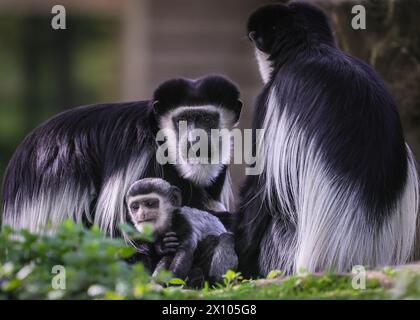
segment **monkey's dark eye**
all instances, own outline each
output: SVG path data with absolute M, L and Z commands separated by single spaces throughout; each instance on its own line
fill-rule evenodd
M 146 200 L 144 203 L 144 205 L 145 207 L 153 209 L 154 208 L 158 208 L 159 204 L 159 201 L 157 200 Z
M 132 203 L 130 207 L 131 207 L 132 210 L 138 210 L 139 208 L 139 203 L 137 202 L 133 202 L 135 203 Z

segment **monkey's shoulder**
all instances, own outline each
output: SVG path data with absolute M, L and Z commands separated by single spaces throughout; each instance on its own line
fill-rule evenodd
M 192 227 L 188 219 L 183 215 L 179 209 L 174 212 L 172 219 L 172 228 L 177 234 L 177 236 L 181 239 L 185 239 L 189 237 L 191 235 L 192 231 Z

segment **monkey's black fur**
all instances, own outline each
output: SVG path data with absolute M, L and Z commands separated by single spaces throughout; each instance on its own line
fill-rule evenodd
M 161 115 L 179 106 L 190 106 L 210 104 L 216 106 L 229 106 L 236 116 L 236 122 L 239 118 L 242 105 L 239 99 L 239 92 L 234 84 L 220 77 L 214 77 L 214 76 L 209 79 L 206 78 L 193 82 L 186 79 L 181 79 L 171 80 L 164 83 L 155 91 L 153 98 L 154 101 L 158 101 L 158 107 L 155 111 L 160 115 Z
M 163 246 L 162 241 L 166 235 L 164 234 L 158 237 L 155 241 L 155 243 L 146 242 L 142 241 L 136 243 L 137 253 L 131 258 L 130 262 L 142 261 L 149 272 L 153 272 L 156 267 L 162 256 L 159 252 L 158 246 Z M 173 213 L 172 223 L 171 230 L 175 232 L 178 239 L 184 239 L 190 236 L 192 231 L 191 225 L 189 223 L 182 214 L 179 213 L 179 209 L 175 209 Z M 200 255 L 200 253 L 197 253 L 196 257 Z
M 219 219 L 206 212 L 183 206 L 179 188 L 162 179 L 152 178 L 138 180 L 132 184 L 127 192 L 125 200 L 130 218 L 137 230 L 142 231 L 142 223 L 150 223 L 154 228 L 154 243 L 140 243 L 137 257 L 144 261 L 147 268 L 156 276 L 162 269 L 169 270 L 178 278 L 186 279 L 191 286 L 201 286 L 205 280 L 213 282 L 219 280 L 228 269 L 237 268 L 237 258 L 234 252 L 234 243 L 233 234 L 228 232 Z M 193 269 L 191 277 L 188 276 Z
M 262 7 L 253 13 L 248 21 L 248 33 L 257 48 L 268 55 L 268 60 L 272 68 L 270 76 L 256 102 L 253 125 L 254 130 L 262 127 L 268 107 L 269 94 L 274 90 L 280 115 L 287 106 L 287 119 L 306 133 L 312 139 L 324 162 L 337 179 L 336 184 L 347 182 L 357 186 L 358 204 L 365 208 L 364 217 L 373 231 L 379 229 L 391 216 L 393 207 L 400 198 L 407 179 L 407 155 L 401 123 L 394 103 L 381 80 L 370 66 L 338 49 L 326 15 L 320 10 L 305 3 L 293 3 L 289 5 L 274 4 Z M 261 256 L 261 240 L 271 232 L 272 243 L 283 243 L 294 236 L 299 223 L 295 224 L 284 211 L 278 197 L 274 196 L 271 205 L 261 193 L 256 194 L 256 190 L 263 190 L 267 183 L 263 176 L 248 176 L 241 189 L 241 205 L 238 212 L 236 228 L 236 247 L 239 258 L 239 270 L 248 276 L 262 275 L 261 266 L 272 257 Z M 283 255 L 282 261 L 294 260 L 294 249 L 290 248 Z M 276 220 L 277 229 L 269 231 L 269 227 Z M 278 268 L 286 272 L 285 265 L 278 264 Z M 291 197 L 287 193 L 281 197 Z M 348 255 L 353 254 L 349 248 Z M 290 199 L 292 203 L 298 199 Z
M 216 279 L 210 276 L 210 267 L 215 248 L 219 245 L 219 237 L 211 235 L 199 242 L 193 256 L 191 269 L 184 275 L 180 275 L 185 278 L 186 282 L 189 287 L 201 288 L 204 284 L 204 282 L 214 283 L 221 279 Z M 141 261 L 148 271 L 152 274 L 164 255 L 160 252 L 164 246 L 163 239 L 167 236 L 162 234 L 154 243 L 146 242 L 136 242 L 137 251 L 135 255 L 131 257 L 128 261 L 132 263 Z M 185 239 L 190 236 L 192 231 L 191 226 L 184 216 L 177 209 L 173 216 L 172 225 L 171 230 L 176 230 L 176 239 Z M 186 266 L 178 266 L 179 270 L 183 270 Z M 173 258 L 173 254 L 168 255 Z
M 226 176 L 226 166 L 208 187 L 201 187 L 181 177 L 173 165 L 159 165 L 155 157 L 156 147 L 155 135 L 158 130 L 158 117 L 167 111 L 181 105 L 192 106 L 215 104 L 219 107 L 232 110 L 238 118 L 240 110 L 237 101 L 239 94 L 236 86 L 221 76 L 209 76 L 197 80 L 177 79 L 165 82 L 156 90 L 152 101 L 142 101 L 92 105 L 76 108 L 57 115 L 38 127 L 26 137 L 13 156 L 6 170 L 3 186 L 4 217 L 8 216 L 7 223 L 16 219 L 21 222 L 17 227 L 26 225 L 25 221 L 36 218 L 29 212 L 22 211 L 24 204 L 41 197 L 48 195 L 54 196 L 61 186 L 66 185 L 75 190 L 89 190 L 91 216 L 83 215 L 84 221 L 89 225 L 94 219 L 93 214 L 97 199 L 107 181 L 120 171 L 128 166 L 131 161 L 148 155 L 147 164 L 142 177 L 132 177 L 133 181 L 143 177 L 163 177 L 182 191 L 183 204 L 205 210 L 210 200 L 219 200 Z M 68 199 L 76 203 L 80 199 Z

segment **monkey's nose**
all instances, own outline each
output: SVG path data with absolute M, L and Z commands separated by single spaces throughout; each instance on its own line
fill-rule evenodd
M 157 219 L 156 218 L 156 214 L 152 213 L 145 213 L 141 215 L 140 216 L 138 220 L 138 222 L 143 222 L 153 220 Z

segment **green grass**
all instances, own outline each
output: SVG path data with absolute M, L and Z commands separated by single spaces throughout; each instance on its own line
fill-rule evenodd
M 126 245 L 122 239 L 113 239 L 105 237 L 96 226 L 89 230 L 70 221 L 65 221 L 54 236 L 38 236 L 25 231 L 14 233 L 11 229 L 5 228 L 0 235 L 0 299 L 420 299 L 420 271 L 402 269 L 396 270 L 386 269 L 375 272 L 368 272 L 365 289 L 352 289 L 352 275 L 340 275 L 332 273 L 318 274 L 309 274 L 302 272 L 298 275 L 289 277 L 281 277 L 281 273 L 277 271 L 271 272 L 266 279 L 254 280 L 243 279 L 240 274 L 230 271 L 226 274 L 223 282 L 212 287 L 206 286 L 200 290 L 187 289 L 181 279 L 173 279 L 169 273 L 163 272 L 156 278 L 152 279 L 140 263 L 132 265 L 125 261 L 135 252 L 133 248 Z M 65 284 L 65 289 L 53 288 L 53 284 Z M 61 270 L 53 272 L 53 266 L 64 266 Z M 125 232 L 133 232 L 128 226 L 123 226 Z M 150 239 L 150 233 L 142 238 Z

